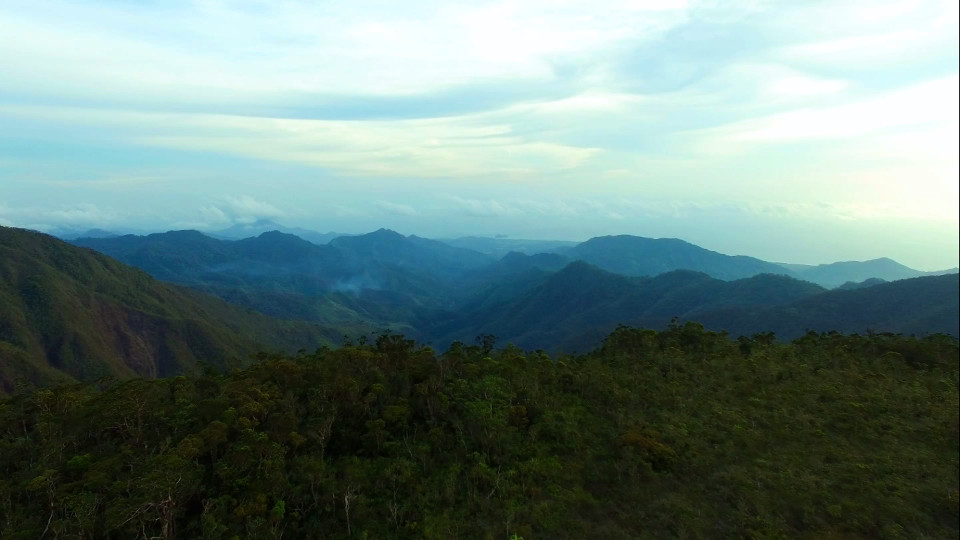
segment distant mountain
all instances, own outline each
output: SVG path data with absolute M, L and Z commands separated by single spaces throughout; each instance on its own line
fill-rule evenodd
M 279 321 L 192 290 L 158 282 L 145 273 L 100 254 L 67 244 L 48 235 L 0 226 L 0 389 L 9 391 L 18 377 L 37 383 L 96 378 L 100 376 L 166 376 L 194 368 L 198 361 L 221 366 L 229 360 L 239 360 L 263 348 L 312 348 L 336 338 L 338 334 L 311 324 Z
M 576 262 L 553 274 L 534 269 L 489 286 L 445 321 L 430 330 L 440 347 L 454 340 L 468 341 L 477 335 L 490 334 L 528 349 L 554 347 L 565 352 L 587 350 L 618 324 L 662 328 L 674 317 L 699 322 L 714 330 L 725 330 L 736 336 L 771 331 L 782 339 L 794 339 L 811 330 L 822 332 L 833 330 L 849 333 L 866 331 L 924 334 L 941 332 L 958 337 L 958 275 L 933 276 L 880 284 L 861 289 L 828 291 L 814 284 L 779 275 L 764 274 L 728 282 L 690 271 L 674 271 L 651 278 L 633 278 L 610 273 L 583 262 Z
M 151 234 L 146 236 L 130 235 L 106 238 L 79 238 L 70 242 L 75 245 L 93 249 L 128 264 L 145 270 L 158 279 L 182 283 L 189 283 L 194 275 L 214 265 L 229 262 L 233 257 L 230 244 L 207 236 L 197 231 L 185 230 Z
M 82 237 L 99 238 L 108 238 L 122 235 L 116 232 L 97 228 L 88 229 L 66 228 L 58 228 L 46 233 L 63 240 L 71 240 Z
M 190 286 L 273 316 L 309 320 L 351 336 L 389 329 L 442 346 L 454 340 L 471 341 L 480 334 L 493 334 L 527 348 L 555 347 L 555 351 L 582 351 L 594 346 L 618 324 L 663 328 L 673 317 L 703 322 L 713 329 L 749 334 L 772 330 L 792 336 L 804 333 L 814 320 L 806 314 L 816 313 L 817 328 L 889 331 L 921 331 L 924 323 L 937 330 L 950 320 L 949 296 L 930 296 L 930 310 L 908 302 L 900 318 L 883 316 L 882 298 L 867 316 L 854 310 L 833 312 L 812 299 L 834 302 L 819 285 L 791 277 L 782 266 L 750 257 L 722 255 L 676 239 L 653 239 L 629 236 L 595 238 L 559 253 L 508 253 L 499 259 L 445 243 L 383 229 L 368 234 L 340 237 L 320 246 L 292 235 L 274 231 L 236 241 L 219 240 L 194 231 L 174 231 L 156 235 L 76 240 L 77 244 L 97 249 L 163 279 Z M 870 291 L 884 289 L 874 281 L 845 286 Z M 816 267 L 795 266 L 793 272 L 822 272 Z M 792 309 L 799 314 L 790 326 Z
M 883 283 L 887 283 L 887 281 L 880 278 L 870 278 L 863 281 L 859 282 L 850 281 L 846 282 L 835 289 L 842 290 L 852 290 L 875 286 Z
M 455 247 L 439 241 L 413 236 L 404 236 L 394 231 L 386 229 L 380 229 L 374 232 L 362 235 L 336 238 L 329 245 L 341 250 L 354 260 L 364 263 L 385 263 L 416 272 L 430 273 L 438 276 L 451 277 L 488 264 L 493 261 L 492 257 L 472 250 Z
M 471 270 L 463 275 L 461 281 L 466 286 L 461 288 L 464 295 L 468 297 L 476 292 L 476 288 L 482 288 L 491 284 L 500 283 L 506 278 L 513 275 L 537 271 L 555 272 L 563 268 L 571 262 L 570 258 L 554 253 L 540 253 L 529 255 L 516 251 L 505 254 L 501 259 L 482 267 Z
M 678 239 L 655 239 L 626 235 L 595 237 L 561 253 L 569 257 L 585 261 L 608 271 L 630 276 L 654 276 L 675 270 L 694 270 L 722 280 L 740 279 L 763 273 L 793 275 L 790 271 L 780 265 L 745 256 L 730 256 L 711 251 Z
M 440 241 L 455 247 L 473 250 L 499 259 L 511 252 L 518 252 L 530 255 L 541 253 L 552 253 L 575 246 L 578 242 L 570 241 L 546 240 L 538 240 L 468 236 L 452 239 L 437 239 Z
M 790 269 L 801 278 L 821 285 L 828 288 L 837 287 L 847 282 L 860 282 L 872 278 L 877 278 L 887 281 L 891 281 L 944 273 L 951 273 L 951 271 L 928 273 L 910 268 L 888 258 L 880 258 L 866 261 L 847 261 L 811 266 L 788 265 Z
M 314 244 L 323 245 L 336 238 L 345 235 L 341 233 L 332 232 L 324 233 L 297 227 L 286 227 L 270 220 L 265 219 L 250 223 L 238 223 L 226 229 L 210 232 L 209 235 L 218 238 L 230 240 L 236 240 L 259 236 L 264 233 L 276 231 L 297 236 Z
M 293 235 L 274 231 L 237 241 L 219 240 L 195 231 L 175 231 L 145 236 L 127 236 L 110 239 L 78 239 L 75 244 L 94 249 L 145 270 L 155 277 L 190 286 L 277 317 L 303 319 L 338 328 L 351 335 L 385 327 L 413 333 L 411 325 L 431 310 L 452 306 L 448 277 L 462 268 L 469 268 L 490 262 L 487 256 L 417 237 L 405 237 L 391 231 L 382 230 L 366 235 L 339 238 L 327 245 L 316 245 Z
M 940 333 L 960 337 L 960 276 L 951 274 L 939 276 L 928 276 L 896 281 L 853 290 L 832 290 L 784 305 L 764 308 L 731 308 L 698 314 L 696 319 L 709 328 L 724 329 L 735 335 L 767 331 L 775 332 L 780 339 L 792 339 L 801 336 L 810 330 L 819 332 L 836 331 L 843 333 L 887 332 L 922 335 Z
M 762 275 L 731 282 L 715 279 L 703 273 L 690 271 L 674 271 L 651 278 L 628 277 L 608 272 L 578 260 L 553 274 L 526 273 L 491 286 L 463 308 L 461 314 L 430 330 L 441 346 L 452 340 L 468 340 L 479 334 L 492 334 L 526 348 L 554 347 L 566 351 L 589 349 L 618 324 L 663 327 L 674 317 L 696 318 L 698 313 L 729 306 L 766 306 L 784 303 L 824 292 L 821 287 L 784 276 Z M 498 291 L 509 288 L 519 278 L 527 288 L 505 297 L 496 297 Z M 492 294 L 500 301 L 489 301 Z

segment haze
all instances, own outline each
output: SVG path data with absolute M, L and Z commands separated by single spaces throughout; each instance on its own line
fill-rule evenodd
M 51 231 L 63 227 L 118 230 L 217 229 L 262 219 L 324 231 L 365 232 L 381 227 L 432 237 L 503 234 L 521 238 L 581 240 L 603 234 L 678 237 L 721 252 L 786 262 L 817 263 L 888 256 L 917 269 L 934 270 L 958 265 L 958 20 L 956 2 L 682 2 L 344 2 L 250 1 L 78 2 L 5 0 L 0 12 L 0 224 Z

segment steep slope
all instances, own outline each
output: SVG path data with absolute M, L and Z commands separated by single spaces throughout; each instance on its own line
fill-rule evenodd
M 821 332 L 836 331 L 847 333 L 887 332 L 922 335 L 940 333 L 960 337 L 960 276 L 951 275 L 929 276 L 891 282 L 853 290 L 833 290 L 782 306 L 763 308 L 735 308 L 699 313 L 696 319 L 709 328 L 724 329 L 735 335 L 740 334 L 749 335 L 756 332 L 773 331 L 782 339 L 792 339 L 801 336 L 810 330 Z
M 158 282 L 146 274 L 107 257 L 39 233 L 0 227 L 0 386 L 8 391 L 19 377 L 38 383 L 104 376 L 165 376 L 182 372 L 201 362 L 219 365 L 231 360 L 239 360 L 262 348 L 311 348 L 331 341 L 337 334 L 309 324 L 278 321 L 191 290 Z
M 609 271 L 630 276 L 653 276 L 679 269 L 703 272 L 715 278 L 727 280 L 739 279 L 763 273 L 792 275 L 790 271 L 780 265 L 745 256 L 730 256 L 711 251 L 678 239 L 655 239 L 626 235 L 596 237 L 563 252 L 568 257 L 582 260 Z

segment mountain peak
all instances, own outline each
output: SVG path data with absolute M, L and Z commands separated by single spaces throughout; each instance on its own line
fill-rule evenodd
M 405 236 L 397 232 L 390 229 L 385 228 L 381 228 L 364 236 L 376 237 L 389 238 L 406 238 Z

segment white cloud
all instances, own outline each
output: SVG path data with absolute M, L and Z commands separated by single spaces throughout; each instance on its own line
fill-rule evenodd
M 444 199 L 458 212 L 468 216 L 477 217 L 491 217 L 514 216 L 521 215 L 522 211 L 512 206 L 493 199 L 487 200 L 469 199 L 456 196 L 448 196 Z
M 282 217 L 284 212 L 271 204 L 258 200 L 248 195 L 236 196 L 238 197 L 230 196 L 225 197 L 225 203 L 226 211 L 236 220 L 242 222 L 252 222 L 258 219 Z
M 0 206 L 0 217 L 5 225 L 48 231 L 59 227 L 72 228 L 84 228 L 107 227 L 121 222 L 129 217 L 121 214 L 110 208 L 103 208 L 97 205 L 88 203 L 78 203 L 69 205 L 59 205 L 48 207 L 18 207 Z
M 417 211 L 411 206 L 404 204 L 381 200 L 377 200 L 375 204 L 379 209 L 388 214 L 404 216 L 413 216 L 417 214 Z
M 59 107 L 13 106 L 0 106 L 0 114 L 19 118 L 62 122 L 113 131 L 121 140 L 151 146 L 191 151 L 204 151 L 332 169 L 347 175 L 436 178 L 475 176 L 526 177 L 577 167 L 601 151 L 596 148 L 583 147 L 542 140 L 534 134 L 515 133 L 510 119 L 494 114 L 477 114 L 425 120 L 359 121 L 303 120 L 203 114 L 139 113 Z M 140 130 L 140 135 L 127 135 L 132 130 Z
M 864 135 L 892 128 L 917 125 L 941 123 L 957 116 L 958 79 L 956 75 L 943 79 L 922 83 L 867 99 L 834 106 L 797 109 L 760 118 L 741 121 L 703 132 L 715 136 L 718 143 L 751 143 L 815 139 L 820 140 L 840 139 Z
M 405 2 L 402 9 L 391 3 L 368 5 L 291 2 L 263 3 L 253 10 L 239 3 L 201 2 L 127 8 L 53 1 L 40 4 L 11 0 L 14 6 L 0 11 L 0 59 L 15 90 L 41 92 L 46 95 L 105 96 L 125 102 L 220 103 L 227 101 L 252 102 L 292 91 L 359 94 L 407 94 L 483 80 L 511 78 L 520 81 L 552 79 L 557 56 L 585 56 L 617 46 L 625 40 L 653 39 L 686 20 L 686 9 L 682 2 L 634 3 L 639 5 L 608 4 L 599 10 L 593 1 L 480 2 L 460 5 L 429 2 Z

